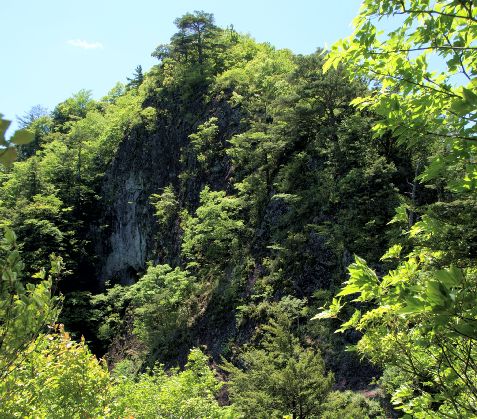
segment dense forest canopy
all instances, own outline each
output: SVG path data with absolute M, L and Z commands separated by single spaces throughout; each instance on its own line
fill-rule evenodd
M 477 417 L 476 200 L 476 6 L 472 0 L 364 0 L 351 37 L 310 55 L 296 55 L 216 24 L 212 14 L 197 10 L 175 19 L 176 33 L 152 52 L 158 63 L 146 72 L 138 65 L 125 84 L 117 83 L 105 97 L 96 101 L 88 90 L 81 90 L 48 112 L 38 105 L 20 119 L 21 129 L 6 141 L 8 122 L 0 118 L 0 222 L 3 229 L 0 245 L 0 416 L 43 418 L 99 417 L 278 418 L 466 418 Z M 385 33 L 378 31 L 383 21 L 397 25 Z

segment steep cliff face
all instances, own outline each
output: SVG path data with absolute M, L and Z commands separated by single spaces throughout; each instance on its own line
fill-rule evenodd
M 112 233 L 109 241 L 110 251 L 104 264 L 102 272 L 102 277 L 107 278 L 113 278 L 117 275 L 122 283 L 132 283 L 134 272 L 142 270 L 146 259 L 147 246 L 148 224 L 143 221 L 148 218 L 148 212 L 145 205 L 146 197 L 144 191 L 144 180 L 132 172 L 131 174 L 125 176 L 123 189 L 120 194 L 113 196 L 111 209 L 113 220 L 112 227 Z
M 104 217 L 108 227 L 103 233 L 105 237 L 100 242 L 105 244 L 101 252 L 103 256 L 100 277 L 100 281 L 112 280 L 125 284 L 133 282 L 137 272 L 143 271 L 147 260 L 151 255 L 151 244 L 154 234 L 155 225 L 152 208 L 149 203 L 150 194 L 157 192 L 176 178 L 178 169 L 176 148 L 180 148 L 181 141 L 179 137 L 176 144 L 169 143 L 159 134 L 150 135 L 144 130 L 136 128 L 122 143 L 115 158 L 108 170 L 103 183 L 103 197 L 105 205 L 105 212 Z
M 347 105 L 355 88 L 337 74 L 322 76 L 318 56 L 298 59 L 300 67 L 293 72 L 295 58 L 268 49 L 263 59 L 252 59 L 256 76 L 244 64 L 215 79 L 180 60 L 154 70 L 140 87 L 141 109 L 134 108 L 137 116 L 106 168 L 101 187 L 102 214 L 97 224 L 102 226 L 100 237 L 96 237 L 99 282 L 106 290 L 103 300 L 114 299 L 121 292 L 129 298 L 129 287 L 118 287 L 109 295 L 108 285 L 138 283 L 133 292 L 154 280 L 155 294 L 148 293 L 144 301 L 128 301 L 124 307 L 104 309 L 104 323 L 123 336 L 132 336 L 133 326 L 146 328 L 144 362 L 161 362 L 172 365 L 185 360 L 190 348 L 203 345 L 215 361 L 240 350 L 241 346 L 259 338 L 260 326 L 276 316 L 303 319 L 323 305 L 344 274 L 351 253 L 377 249 L 386 241 L 387 222 L 391 217 L 398 194 L 391 181 L 394 171 L 391 156 L 380 144 L 371 141 L 370 120 Z M 324 355 L 341 381 L 360 387 L 374 372 L 342 354 L 341 348 L 356 341 L 356 336 L 335 336 L 329 326 L 303 324 L 298 327 L 308 340 L 324 346 Z M 166 275 L 149 276 L 148 261 L 157 266 L 167 264 L 177 271 L 166 285 Z M 138 342 L 119 338 L 108 353 L 125 353 Z M 137 316 L 130 322 L 116 322 L 125 312 Z M 151 195 L 164 193 L 158 200 L 156 209 L 151 202 Z M 172 203 L 172 211 L 161 211 L 161 204 Z M 157 223 L 156 210 L 164 215 L 163 223 Z M 147 326 L 140 313 L 148 314 Z
M 158 260 L 155 236 L 157 230 L 153 207 L 150 202 L 151 194 L 160 193 L 165 186 L 172 185 L 179 193 L 182 206 L 193 210 L 197 205 L 199 191 L 207 184 L 220 190 L 226 183 L 228 165 L 226 161 L 221 162 L 213 172 L 200 174 L 184 182 L 179 179 L 180 173 L 187 169 L 188 162 L 181 158 L 181 154 L 190 141 L 188 136 L 195 132 L 199 125 L 215 116 L 218 120 L 217 147 L 224 147 L 229 139 L 240 130 L 240 114 L 225 101 L 212 100 L 204 104 L 195 103 L 194 118 L 184 119 L 184 110 L 177 107 L 171 118 L 159 119 L 154 130 L 148 130 L 142 126 L 136 126 L 128 136 L 123 140 L 115 157 L 107 171 L 103 183 L 102 191 L 104 206 L 103 224 L 107 225 L 103 231 L 99 250 L 101 264 L 99 268 L 99 280 L 102 285 L 107 281 L 131 284 L 136 280 L 138 273 L 144 272 L 147 261 L 170 263 L 170 260 Z

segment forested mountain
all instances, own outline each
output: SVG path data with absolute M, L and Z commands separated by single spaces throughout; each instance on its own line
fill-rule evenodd
M 157 65 L 144 73 L 139 65 L 126 84 L 118 83 L 103 99 L 93 100 L 87 89 L 58 104 L 51 113 L 37 106 L 21 120 L 23 129 L 4 145 L 0 183 L 0 218 L 4 231 L 0 252 L 2 271 L 0 318 L 0 409 L 2 417 L 188 417 L 306 418 L 477 417 L 476 364 L 477 323 L 475 273 L 476 228 L 475 111 L 476 102 L 474 35 L 477 16 L 472 1 L 386 0 L 375 2 L 365 1 L 353 36 L 327 51 L 302 56 L 259 42 L 230 28 L 217 28 L 212 14 L 198 11 L 179 17 L 170 43 L 156 47 Z M 375 31 L 374 17 L 405 16 L 385 44 Z M 432 73 L 428 62 L 431 54 L 443 59 L 444 70 Z M 2 137 L 8 125 L 2 120 Z M 16 144 L 17 162 L 12 162 Z

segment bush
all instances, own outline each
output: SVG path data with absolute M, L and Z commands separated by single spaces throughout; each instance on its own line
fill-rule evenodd
M 231 407 L 220 407 L 215 397 L 222 385 L 214 376 L 212 370 L 208 367 L 207 358 L 199 349 L 192 349 L 184 371 L 172 370 L 167 375 L 160 366 L 155 368 L 149 373 L 141 374 L 136 380 L 128 374 L 119 377 L 118 382 L 114 389 L 115 402 L 112 407 L 112 417 L 133 417 L 137 419 L 162 418 L 228 418 L 237 417 Z
M 341 392 L 339 391 L 334 391 L 329 394 L 327 399 L 323 406 L 323 411 L 320 417 L 322 419 L 365 419 L 386 418 L 385 414 L 378 401 L 372 400 L 359 393 L 348 391 Z
M 3 384 L 0 408 L 0 417 L 5 418 L 24 417 L 70 419 L 70 418 L 105 417 L 109 400 L 110 383 L 108 370 L 90 352 L 85 344 L 84 340 L 78 343 L 71 340 L 69 335 L 60 328 L 57 333 L 39 336 L 37 340 L 31 344 L 27 351 L 27 355 L 21 364 L 11 371 Z
M 187 272 L 178 268 L 173 269 L 168 265 L 149 266 L 145 275 L 128 290 L 134 310 L 134 331 L 142 341 L 154 349 L 171 341 L 178 331 L 182 330 L 186 325 L 191 313 L 192 296 L 196 287 L 196 279 Z

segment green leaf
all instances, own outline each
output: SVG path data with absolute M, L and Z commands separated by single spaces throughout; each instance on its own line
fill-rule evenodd
M 445 288 L 440 282 L 436 281 L 428 281 L 426 288 L 426 292 L 427 302 L 432 306 L 436 308 L 439 307 L 446 307 L 447 303 L 450 298 L 448 292 Z
M 398 314 L 409 314 L 420 313 L 426 311 L 426 307 L 424 302 L 414 297 L 408 297 L 405 301 L 406 305 L 402 308 L 397 311 Z
M 449 270 L 440 270 L 435 272 L 436 278 L 448 289 L 456 287 L 462 283 L 463 277 L 462 271 L 460 269 L 453 267 Z
M 337 298 L 333 298 L 331 303 L 327 310 L 324 310 L 313 317 L 311 320 L 323 319 L 336 318 L 338 314 L 343 307 L 345 305 L 341 305 L 341 299 Z
M 454 326 L 454 328 L 456 332 L 465 336 L 468 337 L 475 339 L 477 338 L 477 322 L 473 322 L 475 323 L 473 324 L 466 322 L 462 322 Z
M 347 322 L 343 323 L 339 329 L 337 329 L 335 333 L 341 333 L 351 328 L 355 328 L 361 318 L 361 311 L 356 309 L 352 316 Z
M 11 123 L 11 121 L 3 119 L 2 118 L 3 115 L 0 114 L 0 145 L 7 145 L 6 139 L 5 138 L 5 134 L 7 130 Z
M 337 295 L 338 296 L 346 296 L 348 295 L 357 293 L 361 291 L 361 288 L 357 285 L 353 283 L 354 284 L 349 284 L 344 287 Z
M 10 141 L 14 144 L 19 145 L 24 145 L 29 143 L 33 141 L 34 137 L 34 134 L 27 130 L 23 129 L 15 132 L 13 136 Z
M 8 228 L 6 228 L 4 233 L 4 237 L 7 242 L 12 245 L 13 244 L 15 243 L 16 239 L 16 235 L 14 231 L 12 229 Z
M 450 111 L 455 114 L 459 116 L 463 116 L 467 114 L 472 111 L 474 107 L 471 103 L 466 100 L 463 100 L 459 98 L 452 101 L 450 108 Z
M 388 224 L 399 223 L 408 223 L 408 208 L 409 208 L 407 204 L 404 203 L 400 205 L 395 209 L 395 215 L 392 219 Z
M 398 244 L 394 245 L 379 259 L 383 261 L 387 260 L 399 258 L 402 250 L 402 245 Z
M 15 148 L 11 147 L 10 147 L 3 150 L 0 155 L 0 163 L 5 164 L 3 165 L 9 166 L 16 160 L 17 156 L 17 152 Z
M 441 175 L 442 175 L 443 171 L 446 167 L 447 166 L 445 160 L 439 157 L 435 157 L 432 161 L 425 169 L 422 174 L 418 176 L 418 180 L 428 181 L 436 178 Z
M 463 90 L 463 94 L 465 101 L 474 106 L 474 107 L 477 106 L 477 94 L 475 93 L 471 90 L 464 87 L 461 89 Z

